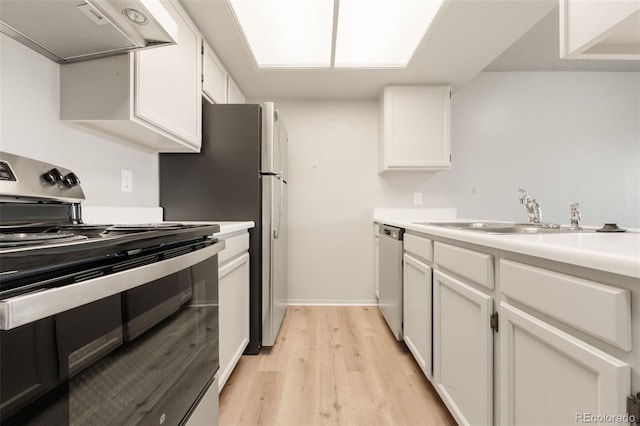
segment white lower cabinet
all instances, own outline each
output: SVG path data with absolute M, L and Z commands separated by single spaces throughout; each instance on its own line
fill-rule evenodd
M 220 367 L 218 392 L 223 388 L 249 342 L 249 284 L 250 280 L 249 255 L 246 251 L 249 246 L 249 234 L 247 233 L 226 240 L 226 248 L 221 254 L 219 269 L 219 345 Z
M 459 425 L 542 426 L 588 424 L 629 424 L 633 414 L 637 416 L 640 394 L 640 328 L 638 321 L 640 302 L 637 278 L 552 261 L 426 234 L 416 234 L 409 231 L 404 234 L 403 279 L 403 335 L 405 343 Z
M 530 315 L 502 301 L 500 313 L 500 334 L 501 360 L 499 372 L 501 380 L 500 425 L 563 425 L 585 423 L 594 423 L 585 416 L 624 416 L 626 412 L 625 398 L 630 392 L 630 366 L 625 363 Z M 609 421 L 598 422 L 600 424 L 613 422 Z
M 403 261 L 403 339 L 427 378 L 432 379 L 432 268 L 426 264 L 408 254 L 404 254 Z
M 493 424 L 493 331 L 490 325 L 493 308 L 493 297 L 451 276 L 436 270 L 434 274 L 434 314 L 433 318 L 434 348 L 434 384 L 443 401 L 459 424 L 479 426 Z
M 376 302 L 379 298 L 379 240 L 379 225 L 374 223 L 374 242 L 375 246 L 374 248 L 375 252 L 374 257 L 374 288 L 376 300 Z

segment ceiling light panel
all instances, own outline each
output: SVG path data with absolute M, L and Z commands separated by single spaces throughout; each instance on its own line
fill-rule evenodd
M 328 68 L 331 64 L 332 23 L 333 19 L 333 0 L 228 0 L 248 45 L 258 66 L 268 68 Z
M 339 7 L 335 59 L 335 67 L 358 67 L 369 68 L 406 67 L 445 0 L 340 0 Z

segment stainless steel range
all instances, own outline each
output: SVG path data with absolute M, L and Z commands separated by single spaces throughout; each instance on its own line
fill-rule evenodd
M 218 319 L 217 254 L 225 245 L 210 236 L 220 229 L 218 225 L 188 225 L 173 223 L 120 226 L 82 224 L 81 203 L 84 197 L 79 178 L 69 170 L 0 151 L 0 422 L 4 425 L 100 425 L 157 424 L 174 425 L 185 423 L 214 379 L 218 364 Z

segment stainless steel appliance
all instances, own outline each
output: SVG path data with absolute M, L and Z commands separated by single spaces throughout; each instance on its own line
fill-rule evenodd
M 220 229 L 217 225 L 150 224 L 126 226 L 88 225 L 82 223 L 80 203 L 84 197 L 79 178 L 69 170 L 0 151 L 0 422 L 4 425 L 64 425 L 183 424 L 210 386 L 218 387 L 214 380 L 218 364 L 218 323 L 217 254 L 225 245 L 210 236 Z
M 250 341 L 245 354 L 257 354 L 262 346 L 273 346 L 286 309 L 287 291 L 287 186 L 287 131 L 272 102 L 259 105 L 245 104 L 203 105 L 203 146 L 200 154 L 160 154 L 160 203 L 164 210 L 165 220 L 252 220 L 257 225 L 250 230 Z
M 3 1 L 0 10 L 0 31 L 49 58 L 60 63 L 73 62 L 124 53 L 131 50 L 176 44 L 178 37 L 178 26 L 166 10 L 159 0 L 32 0 L 30 1 Z
M 380 237 L 379 246 L 379 299 L 378 306 L 386 321 L 397 340 L 403 340 L 403 306 L 402 273 L 403 237 L 404 231 L 403 229 L 385 225 L 379 225 L 379 232 Z

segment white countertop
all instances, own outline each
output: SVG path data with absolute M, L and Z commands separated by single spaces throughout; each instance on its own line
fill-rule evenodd
M 255 227 L 254 221 L 180 221 L 176 220 L 168 221 L 163 221 L 163 209 L 160 207 L 122 207 L 100 206 L 82 206 L 83 221 L 86 223 L 103 224 L 126 224 L 159 223 L 207 224 L 219 224 L 221 228 L 219 233 L 213 234 L 217 237 L 223 239 L 228 237 L 235 233 Z
M 216 224 L 220 225 L 220 232 L 214 234 L 214 236 L 218 238 L 223 239 L 227 238 L 233 234 L 245 231 L 256 226 L 253 221 L 167 221 L 163 223 L 178 223 L 194 225 L 205 225 Z
M 226 238 L 233 234 L 237 232 L 246 231 L 256 226 L 255 222 L 249 221 L 243 222 L 216 222 L 220 227 L 220 232 L 213 235 L 219 238 Z
M 429 219 L 407 220 L 403 218 L 394 218 L 389 215 L 377 215 L 374 211 L 374 221 L 432 235 L 537 257 L 619 274 L 633 277 L 640 278 L 640 232 L 609 233 L 589 232 L 581 233 L 518 235 L 499 235 L 467 230 L 461 230 L 430 225 L 421 225 L 413 222 L 426 221 L 437 222 L 438 220 Z M 455 219 L 460 222 L 469 221 L 462 219 Z

